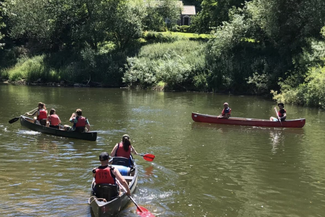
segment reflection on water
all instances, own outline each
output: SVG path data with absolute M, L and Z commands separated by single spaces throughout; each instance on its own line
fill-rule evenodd
M 0 111 L 0 192 L 4 195 L 0 200 L 0 213 L 4 216 L 90 216 L 88 201 L 92 176 L 91 169 L 99 165 L 98 156 L 102 151 L 110 152 L 124 133 L 128 133 L 136 150 L 141 153 L 151 153 L 157 155 L 153 162 L 145 161 L 141 156 L 135 156 L 139 169 L 138 186 L 133 196 L 139 204 L 158 216 L 320 216 L 325 210 L 325 161 L 323 150 L 324 112 L 313 109 L 286 105 L 289 118 L 308 117 L 305 127 L 300 129 L 267 128 L 196 123 L 191 120 L 191 112 L 197 111 L 208 114 L 218 114 L 222 109 L 222 104 L 225 100 L 230 103 L 235 116 L 258 118 L 274 117 L 274 102 L 254 97 L 234 96 L 200 93 L 168 93 L 113 89 L 62 88 L 5 86 L 0 85 L 0 99 L 2 107 Z M 38 101 L 44 101 L 48 108 L 56 107 L 61 119 L 66 125 L 72 112 L 78 107 L 82 108 L 91 123 L 92 129 L 98 131 L 98 138 L 96 142 L 65 138 L 33 132 L 21 126 L 19 122 L 9 124 L 8 120 L 34 108 Z M 118 216 L 137 216 L 134 204 L 130 203 Z
M 153 174 L 154 167 L 152 165 L 150 166 L 145 168 L 145 172 L 146 176 L 151 177 Z
M 282 144 L 282 145 L 284 144 L 284 140 L 285 140 L 284 136 L 282 136 L 282 131 L 270 131 L 270 138 L 272 146 L 272 152 L 275 153 L 276 153 L 276 152 L 278 148 L 276 147 Z

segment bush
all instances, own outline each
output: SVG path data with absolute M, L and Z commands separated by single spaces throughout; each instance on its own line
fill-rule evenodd
M 290 84 L 290 77 L 285 81 L 280 83 L 281 85 L 281 93 L 273 92 L 274 96 L 273 98 L 278 101 L 295 104 L 302 105 L 325 108 L 325 67 L 314 67 L 310 69 L 309 75 L 306 78 L 305 82 L 301 84 L 297 87 L 292 87 Z
M 160 32 L 147 32 L 142 36 L 148 41 L 150 41 L 154 43 L 169 43 L 174 42 L 181 39 L 176 35 L 168 34 L 164 34 Z
M 167 87 L 173 89 L 180 89 L 184 90 L 193 89 L 204 86 L 205 82 L 201 82 L 202 78 L 198 76 L 204 72 L 204 54 L 202 51 L 202 46 L 199 42 L 189 41 L 179 41 L 172 43 L 163 43 L 143 46 L 137 57 L 127 59 L 127 69 L 123 77 L 123 81 L 130 86 L 140 86 L 144 88 L 147 88 L 155 86 L 160 82 L 166 83 Z
M 183 26 L 179 26 L 181 27 L 179 28 L 181 32 L 185 32 L 183 33 L 189 32 L 190 28 L 190 26 L 186 25 L 181 25 Z
M 26 57 L 19 60 L 17 64 L 13 67 L 6 70 L 5 70 L 9 80 L 14 81 L 25 79 L 28 81 L 34 81 L 42 77 L 46 80 L 46 76 L 44 72 L 44 61 L 43 63 L 44 56 L 36 56 L 34 57 L 29 59 Z
M 309 40 L 311 47 L 308 49 L 304 49 L 304 51 L 301 55 L 296 57 L 295 61 L 300 65 L 309 66 L 306 70 L 304 67 L 298 68 L 291 74 L 293 74 L 283 81 L 279 82 L 281 89 L 281 93 L 274 91 L 272 92 L 276 100 L 288 103 L 318 107 L 325 108 L 325 41 Z

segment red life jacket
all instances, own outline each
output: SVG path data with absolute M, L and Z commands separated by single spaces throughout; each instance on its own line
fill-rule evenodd
M 95 176 L 95 180 L 96 184 L 116 184 L 115 180 L 115 176 L 113 175 L 111 171 L 111 167 L 110 166 L 106 166 L 108 167 L 101 169 L 103 168 L 97 168 L 96 171 Z
M 283 114 L 287 112 L 285 111 L 287 110 L 283 109 L 278 111 L 278 115 L 279 117 L 283 117 L 285 115 Z M 281 111 L 282 111 L 282 112 L 281 113 Z
M 78 116 L 76 126 L 74 127 L 85 127 L 86 125 L 86 118 L 82 116 Z
M 229 111 L 226 113 L 230 115 L 231 113 L 231 108 L 228 107 L 226 110 L 224 108 L 222 111 L 222 116 L 225 116 L 226 112 L 225 111 Z
M 57 114 L 53 114 L 48 117 L 48 121 L 49 121 L 51 126 L 58 126 L 59 124 L 59 120 L 60 120 Z
M 47 119 L 47 114 L 46 110 L 42 109 L 38 111 L 39 113 L 38 118 L 37 116 L 37 120 L 40 120 Z
M 120 142 L 117 149 L 115 156 L 121 157 L 125 157 L 125 158 L 129 159 L 131 154 L 131 151 L 130 146 L 128 150 L 129 151 L 125 151 L 123 147 L 123 143 L 121 142 Z

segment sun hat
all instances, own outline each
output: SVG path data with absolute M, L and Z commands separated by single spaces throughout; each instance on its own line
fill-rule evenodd
M 130 136 L 128 134 L 124 134 L 122 137 L 122 138 L 127 137 L 128 137 L 129 140 Z

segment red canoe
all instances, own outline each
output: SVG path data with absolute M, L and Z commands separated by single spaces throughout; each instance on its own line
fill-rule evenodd
M 228 119 L 224 119 L 216 117 L 218 116 L 212 115 L 202 114 L 196 113 L 192 113 L 192 117 L 193 121 L 198 122 L 212 123 L 219 124 L 240 125 L 252 126 L 267 127 L 276 127 L 297 128 L 302 128 L 305 124 L 305 118 L 288 120 L 280 122 L 276 121 L 272 121 L 265 119 L 244 118 L 236 117 L 231 117 Z

